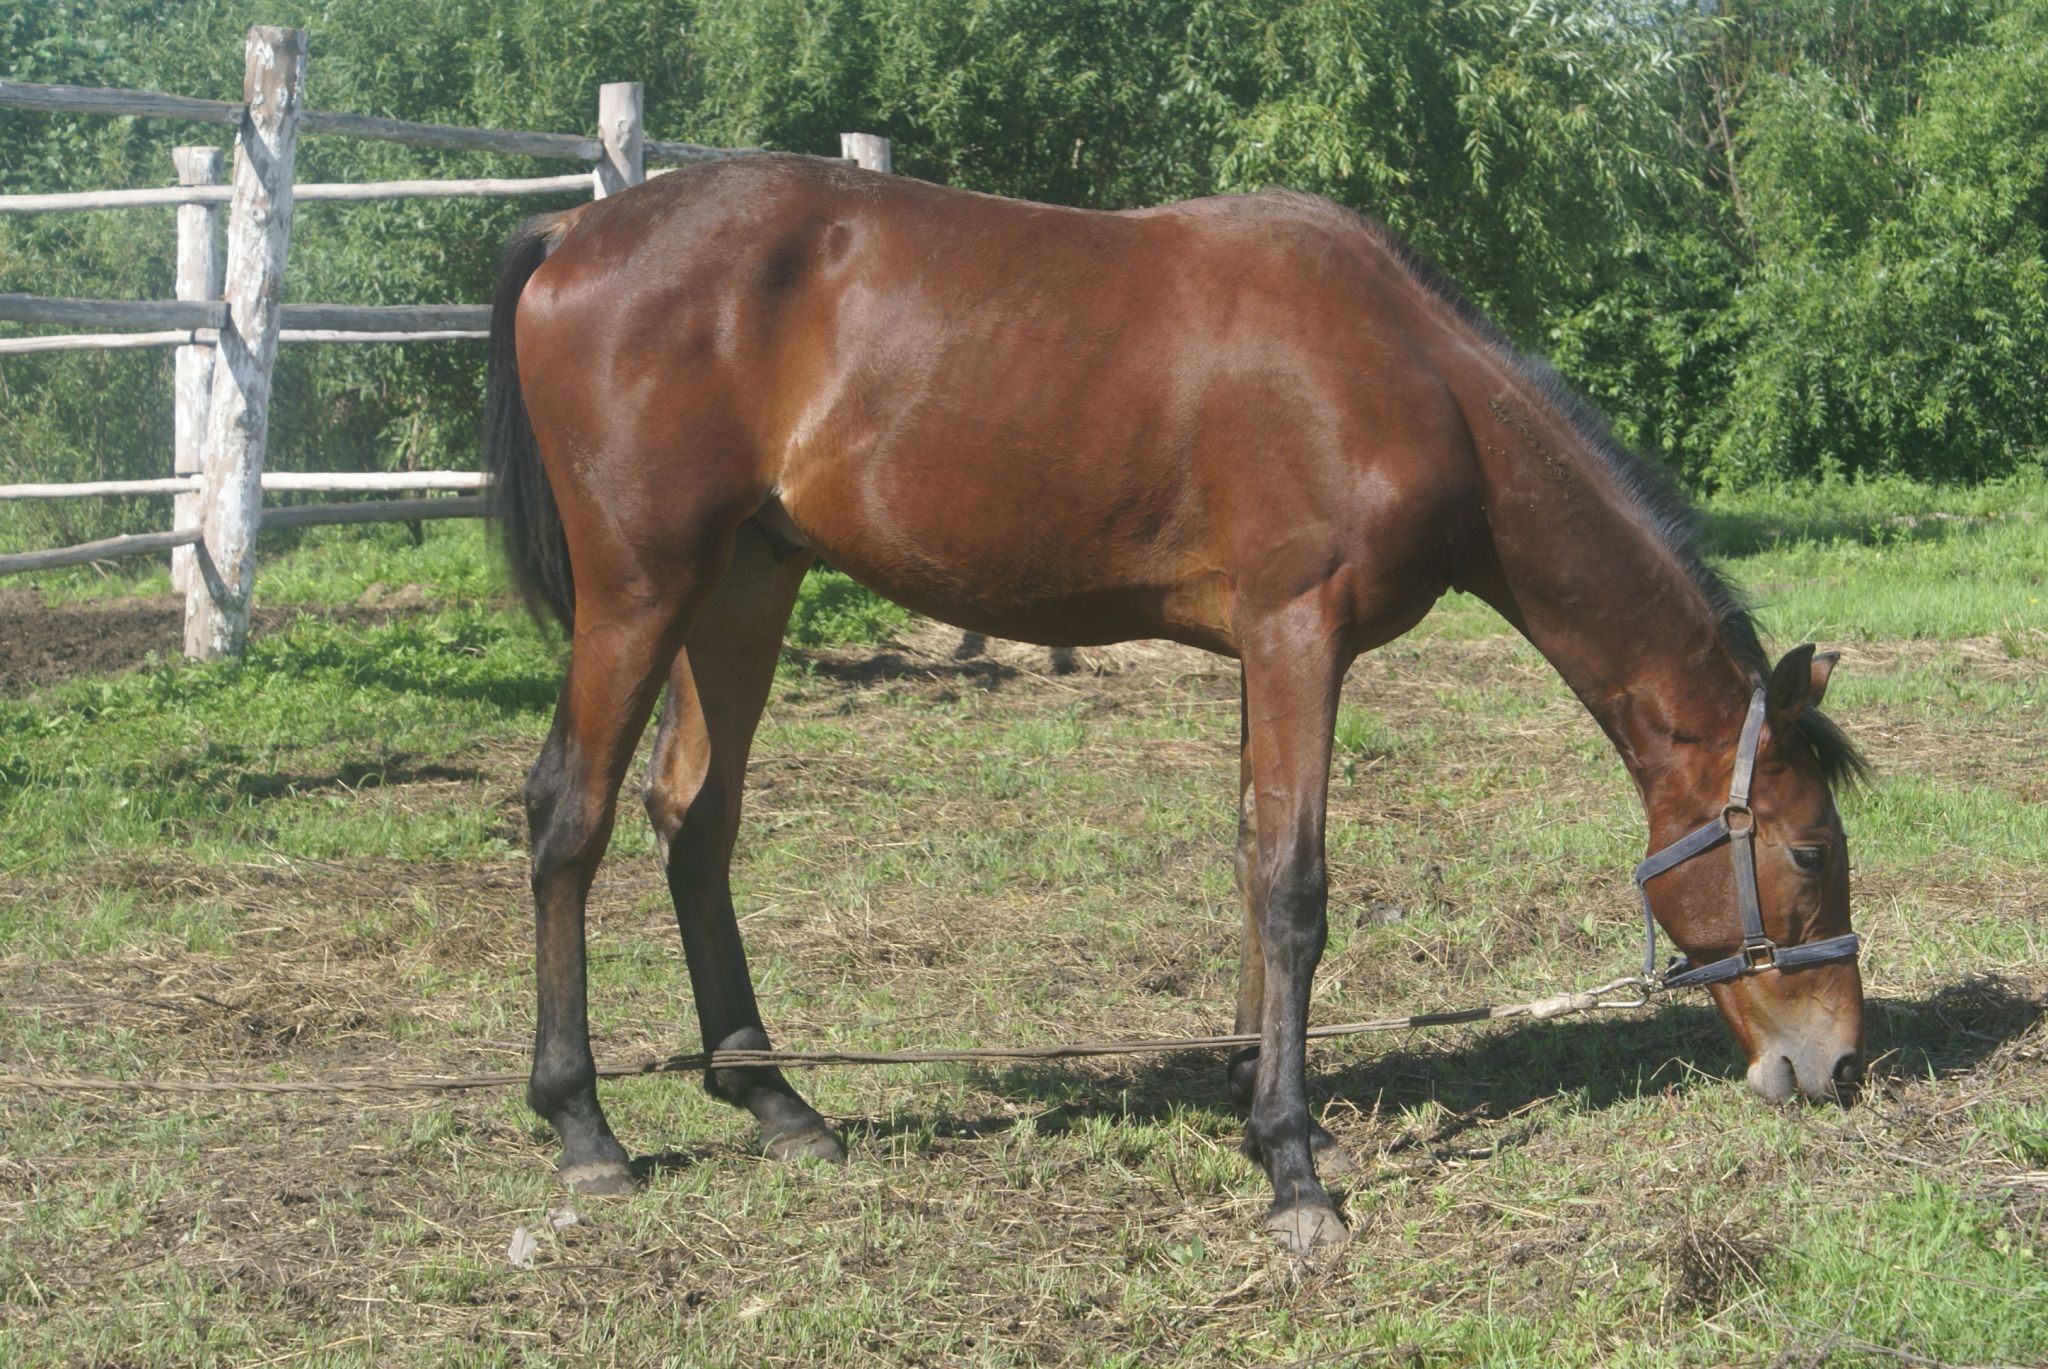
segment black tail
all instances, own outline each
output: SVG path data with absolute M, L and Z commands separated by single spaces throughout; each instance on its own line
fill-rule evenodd
M 552 228 L 553 214 L 530 218 L 508 239 L 492 308 L 487 367 L 484 445 L 486 470 L 490 478 L 489 503 L 514 580 L 536 621 L 551 616 L 566 629 L 572 626 L 575 597 L 565 533 L 524 403 L 517 365 L 514 316 L 524 286 L 546 258 L 557 235 Z

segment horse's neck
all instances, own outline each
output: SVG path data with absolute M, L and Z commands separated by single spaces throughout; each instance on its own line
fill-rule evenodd
M 1555 407 L 1530 400 L 1494 401 L 1473 424 L 1485 488 L 1494 563 L 1472 577 L 1471 587 L 1518 627 L 1554 666 L 1611 738 L 1634 780 L 1656 826 L 1660 807 L 1687 810 L 1724 775 L 1752 685 L 1723 636 L 1714 605 L 1593 450 Z

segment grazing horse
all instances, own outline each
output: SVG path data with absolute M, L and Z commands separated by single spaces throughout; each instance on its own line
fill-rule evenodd
M 1303 1042 L 1313 973 L 1326 941 L 1325 811 L 1334 719 L 1348 664 L 1413 627 L 1449 588 L 1480 596 L 1545 654 L 1617 748 L 1645 806 L 1655 857 L 1643 867 L 1644 909 L 1695 960 L 1765 1096 L 1836 1097 L 1860 1079 L 1863 1021 L 1843 832 L 1830 791 L 1861 763 L 1819 707 L 1834 658 L 1802 645 L 1771 667 L 1742 604 L 1699 558 L 1679 499 L 1559 385 L 1374 224 L 1317 198 L 1274 192 L 1112 214 L 1009 201 L 798 156 L 766 156 L 704 164 L 525 226 L 510 240 L 493 310 L 487 450 L 506 549 L 528 601 L 568 627 L 572 651 L 551 730 L 526 786 L 537 922 L 537 1025 L 528 1100 L 562 1138 L 561 1181 L 584 1192 L 628 1188 L 633 1173 L 598 1104 L 586 1019 L 584 906 L 631 756 L 665 680 L 669 688 L 646 785 L 707 1048 L 767 1048 L 728 884 L 748 753 L 801 577 L 820 556 L 888 598 L 966 630 L 1059 647 L 1161 637 L 1237 658 L 1243 667 L 1238 872 L 1245 926 L 1236 1029 L 1261 1041 L 1228 1060 L 1228 1082 L 1275 1195 L 1265 1228 L 1298 1253 L 1347 1238 L 1315 1165 L 1342 1161 L 1306 1106 Z M 769 1156 L 843 1158 L 840 1141 L 776 1068 L 709 1069 L 709 1092 L 754 1114 Z

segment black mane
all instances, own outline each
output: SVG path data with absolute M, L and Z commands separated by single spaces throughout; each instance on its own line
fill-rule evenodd
M 1449 307 L 1461 321 L 1519 372 L 1569 423 L 1635 507 L 1644 527 L 1659 541 L 1705 601 L 1723 643 L 1757 688 L 1767 683 L 1772 667 L 1747 600 L 1702 554 L 1703 526 L 1699 514 L 1664 467 L 1633 452 L 1615 437 L 1606 418 L 1569 385 L 1546 360 L 1522 352 L 1434 262 L 1380 222 L 1313 197 L 1281 192 L 1291 199 L 1316 201 L 1360 223 L 1429 294 Z M 1868 766 L 1856 747 L 1832 720 L 1815 708 L 1807 708 L 1800 719 L 1800 730 L 1831 786 L 1849 786 L 1865 778 Z

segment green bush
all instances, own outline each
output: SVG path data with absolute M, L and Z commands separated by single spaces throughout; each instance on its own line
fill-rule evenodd
M 1547 352 L 1613 416 L 1623 437 L 1668 454 L 1685 479 L 1704 486 L 1866 471 L 1972 481 L 2039 462 L 2048 353 L 2042 234 L 2048 223 L 2048 0 L 1742 0 L 1722 6 L 1652 0 L 1310 0 L 1278 6 L 1225 0 L 605 0 L 581 8 L 529 0 L 0 0 L 0 75 L 233 98 L 247 24 L 290 22 L 312 31 L 308 100 L 317 107 L 498 127 L 588 130 L 600 81 L 642 79 L 655 135 L 829 153 L 845 128 L 891 134 L 902 172 L 987 191 L 1108 208 L 1279 183 L 1318 192 L 1384 218 L 1433 256 L 1525 345 Z M 403 348 L 289 348 L 278 368 L 271 460 L 285 470 L 464 465 L 474 460 L 481 349 L 444 343 Z M 0 371 L 0 479 L 160 474 L 170 449 L 169 358 L 159 353 L 9 357 Z M 306 207 L 297 217 L 288 299 L 372 303 L 486 299 L 499 239 L 534 203 L 417 201 Z M 0 290 L 142 297 L 170 294 L 171 212 L 165 210 L 0 218 Z M 0 110 L 0 191 L 163 184 L 175 142 L 221 140 L 219 128 Z M 546 173 L 560 164 L 311 136 L 299 155 L 307 179 Z M 50 541 L 162 524 L 161 504 L 133 503 L 0 511 L 0 540 Z

